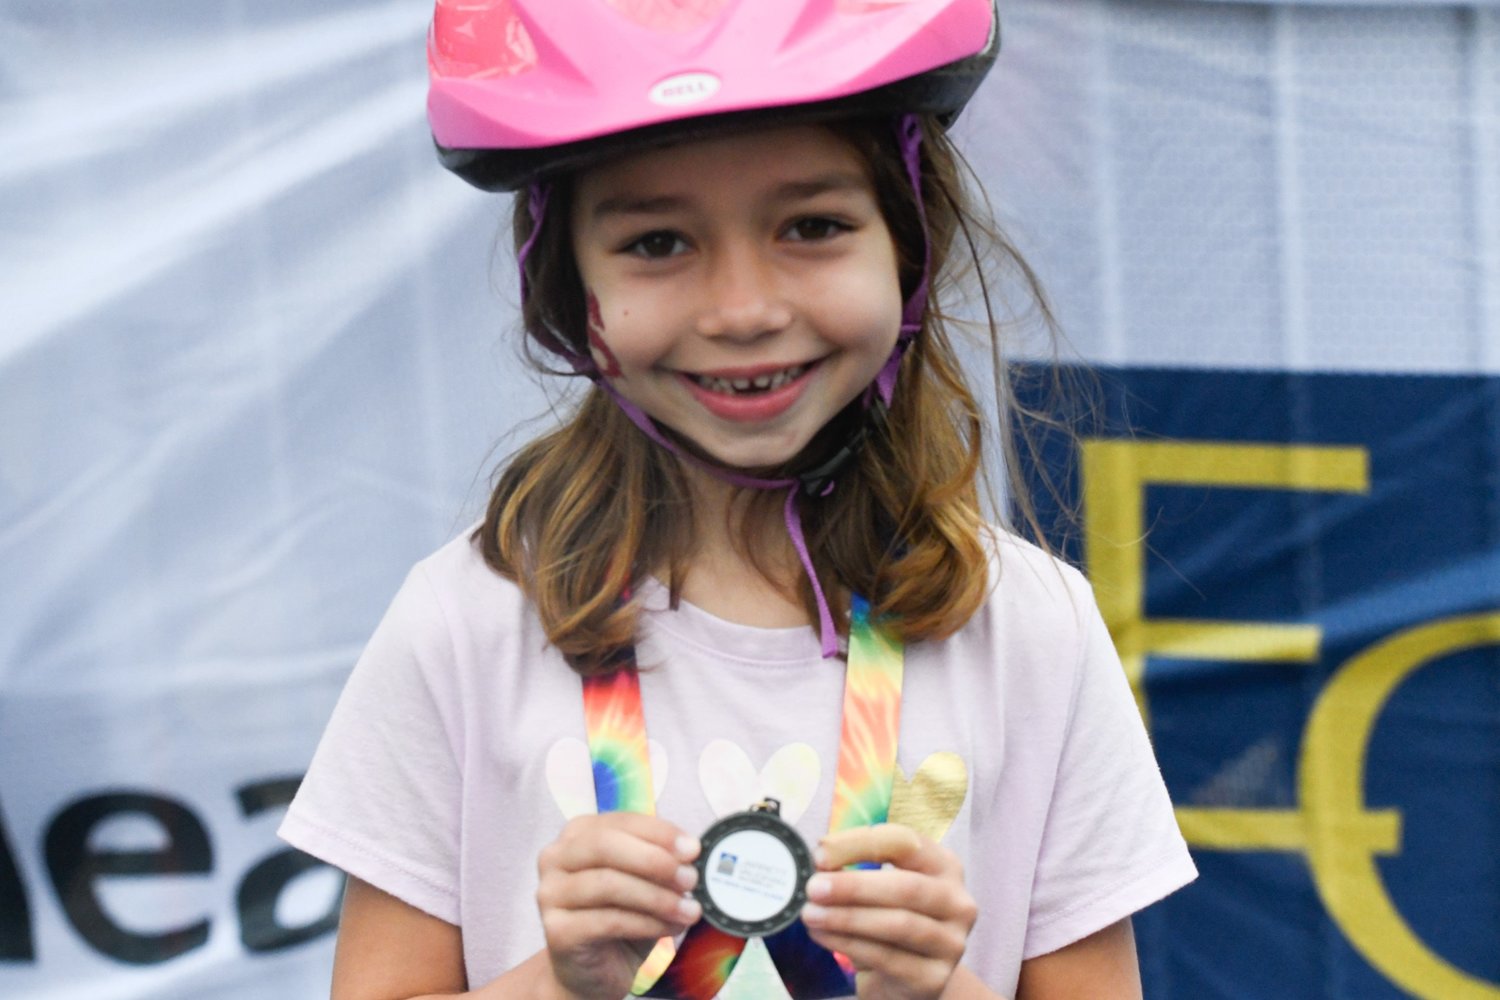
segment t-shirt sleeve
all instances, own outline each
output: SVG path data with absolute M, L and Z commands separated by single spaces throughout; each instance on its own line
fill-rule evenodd
M 1081 612 L 1083 633 L 1069 714 L 1035 872 L 1024 959 L 1046 954 L 1077 941 L 1124 918 L 1193 880 L 1197 873 L 1180 832 L 1144 726 L 1114 646 L 1087 587 L 1080 579 L 1074 595 Z
M 420 566 L 408 577 L 353 670 L 297 794 L 278 832 L 283 840 L 446 922 L 459 923 L 458 864 L 461 791 L 459 715 L 450 666 L 453 654 L 442 609 Z

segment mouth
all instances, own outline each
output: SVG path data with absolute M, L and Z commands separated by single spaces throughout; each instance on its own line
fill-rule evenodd
M 808 362 L 789 366 L 785 368 L 760 372 L 754 375 L 712 375 L 685 373 L 694 384 L 710 392 L 732 396 L 747 396 L 772 392 L 802 377 L 817 362 Z

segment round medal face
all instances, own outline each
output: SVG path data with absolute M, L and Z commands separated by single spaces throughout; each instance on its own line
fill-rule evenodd
M 693 893 L 701 904 L 705 921 L 719 930 L 741 938 L 768 936 L 795 922 L 806 899 L 805 884 L 814 871 L 810 852 L 797 831 L 772 811 L 750 811 L 730 815 L 716 822 L 701 837 L 702 848 L 696 863 L 700 877 Z

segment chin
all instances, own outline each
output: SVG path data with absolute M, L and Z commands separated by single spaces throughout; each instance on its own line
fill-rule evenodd
M 808 441 L 798 438 L 788 441 L 760 441 L 748 442 L 691 440 L 695 452 L 715 464 L 740 471 L 751 472 L 779 469 L 795 461 L 808 445 Z
M 725 467 L 747 472 L 782 468 L 795 459 L 801 450 L 751 450 L 728 449 L 703 452 L 714 462 Z
M 685 439 L 692 453 L 717 465 L 762 478 L 787 479 L 787 466 L 816 465 L 846 440 L 851 431 L 849 423 L 863 420 L 863 410 L 856 410 L 851 404 L 819 427 L 810 430 L 802 426 L 782 429 L 781 433 L 764 432 L 737 438 L 733 436 L 717 437 L 707 440 L 677 433 L 680 439 Z M 810 452 L 812 456 L 808 462 L 798 461 Z

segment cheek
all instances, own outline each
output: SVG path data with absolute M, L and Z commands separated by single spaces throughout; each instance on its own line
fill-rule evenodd
M 663 313 L 658 301 L 647 299 L 630 289 L 621 289 L 606 283 L 585 288 L 588 322 L 587 336 L 591 352 L 601 373 L 607 377 L 616 378 L 656 366 L 669 346 L 669 338 L 662 332 L 672 328 L 670 317 Z
M 825 287 L 821 299 L 826 305 L 831 326 L 846 348 L 867 350 L 884 355 L 893 349 L 899 335 L 903 306 L 898 279 L 893 265 L 889 270 L 873 269 L 856 280 L 847 282 L 837 295 Z

